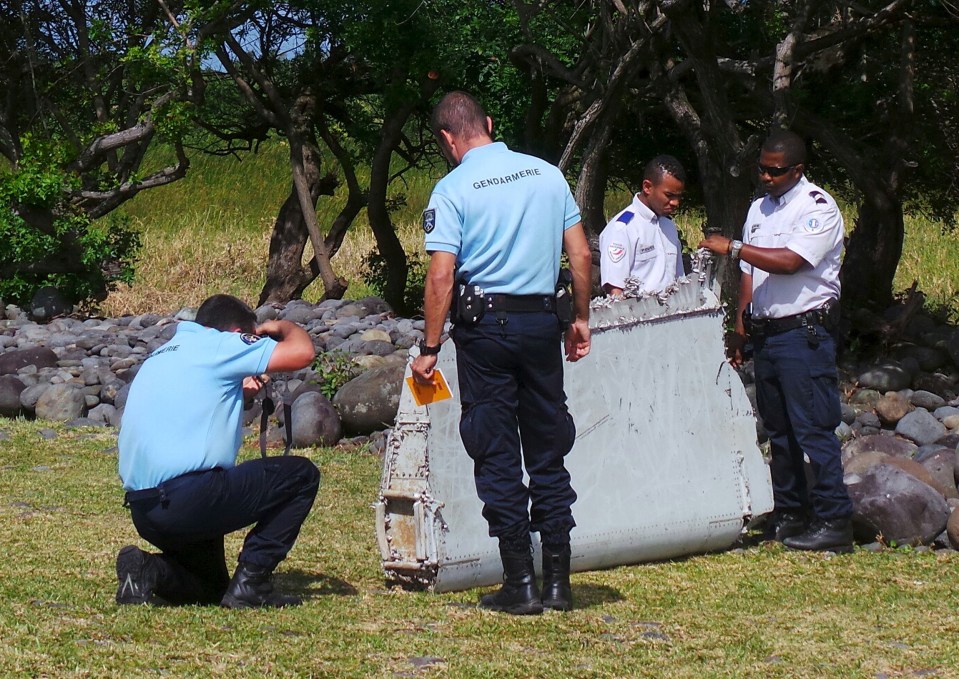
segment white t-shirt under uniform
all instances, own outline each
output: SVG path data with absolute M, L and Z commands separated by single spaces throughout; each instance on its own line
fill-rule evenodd
M 630 277 L 641 280 L 640 291 L 658 293 L 684 274 L 680 243 L 676 226 L 672 220 L 664 216 L 658 217 L 634 195 L 632 203 L 612 218 L 600 235 L 601 284 L 625 289 L 626 279 Z

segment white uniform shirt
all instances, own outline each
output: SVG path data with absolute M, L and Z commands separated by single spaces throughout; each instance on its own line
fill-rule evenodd
M 802 257 L 809 265 L 792 274 L 771 274 L 741 260 L 741 271 L 752 275 L 752 314 L 754 318 L 782 318 L 818 308 L 831 300 L 838 300 L 840 292 L 839 273 L 844 234 L 843 220 L 834 198 L 802 176 L 798 184 L 778 199 L 767 195 L 753 202 L 747 215 L 742 237 L 743 243 L 766 248 L 787 248 Z
M 600 235 L 601 284 L 625 289 L 626 278 L 631 277 L 642 280 L 641 291 L 659 292 L 684 274 L 680 243 L 676 226 L 670 218 L 664 216 L 658 217 L 634 195 L 632 203 L 612 218 Z

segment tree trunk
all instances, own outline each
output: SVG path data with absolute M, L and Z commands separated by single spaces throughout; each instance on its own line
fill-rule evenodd
M 311 267 L 303 267 L 302 260 L 309 233 L 301 199 L 295 184 L 280 210 L 274 225 L 269 248 L 266 279 L 258 300 L 258 305 L 273 302 L 280 303 L 299 298 L 307 287 L 316 279 L 321 272 L 314 256 Z M 333 175 L 321 176 L 321 157 L 312 128 L 312 106 L 296 106 L 293 115 L 293 124 L 300 138 L 303 174 L 313 206 L 321 195 L 332 195 L 338 183 Z
M 888 306 L 893 298 L 893 281 L 901 254 L 904 236 L 904 223 L 901 201 L 879 190 L 866 195 L 859 209 L 855 228 L 850 236 L 841 272 L 843 306 L 848 308 L 865 306 L 880 310 Z

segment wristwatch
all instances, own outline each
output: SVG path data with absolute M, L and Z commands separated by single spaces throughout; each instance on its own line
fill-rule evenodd
M 742 241 L 738 240 L 730 240 L 730 246 L 729 255 L 732 260 L 738 260 L 740 257 L 741 251 L 744 245 Z
M 426 344 L 425 340 L 421 340 L 419 344 L 420 355 L 439 355 L 441 348 L 441 344 L 437 344 L 433 346 Z

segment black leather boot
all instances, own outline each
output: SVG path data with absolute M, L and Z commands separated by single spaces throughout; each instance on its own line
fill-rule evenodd
M 829 551 L 839 553 L 849 553 L 853 551 L 853 533 L 852 520 L 848 519 L 823 520 L 819 519 L 814 521 L 807 531 L 798 536 L 786 538 L 782 541 L 784 546 L 791 549 L 813 551 Z
M 240 562 L 221 601 L 221 606 L 233 609 L 250 608 L 295 606 L 303 603 L 299 597 L 283 595 L 273 591 L 272 576 L 272 570 Z
M 116 603 L 120 605 L 141 605 L 150 603 L 156 587 L 158 578 L 158 571 L 154 556 L 141 550 L 137 547 L 130 545 L 122 548 L 117 555 L 116 564 L 116 571 L 118 582 L 118 587 L 115 597 Z
M 510 550 L 500 545 L 500 553 L 504 569 L 504 583 L 500 590 L 495 593 L 482 596 L 478 607 L 518 615 L 531 615 L 542 614 L 543 608 L 540 592 L 537 586 L 531 550 L 529 546 L 520 551 Z
M 544 544 L 542 565 L 543 575 L 542 600 L 544 608 L 562 611 L 572 611 L 573 603 L 570 581 L 570 560 L 571 552 L 569 543 L 557 550 L 552 549 Z
M 786 510 L 782 511 L 776 511 L 768 518 L 763 534 L 763 540 L 782 542 L 784 539 L 801 535 L 807 528 L 807 521 L 804 513 L 796 510 Z

